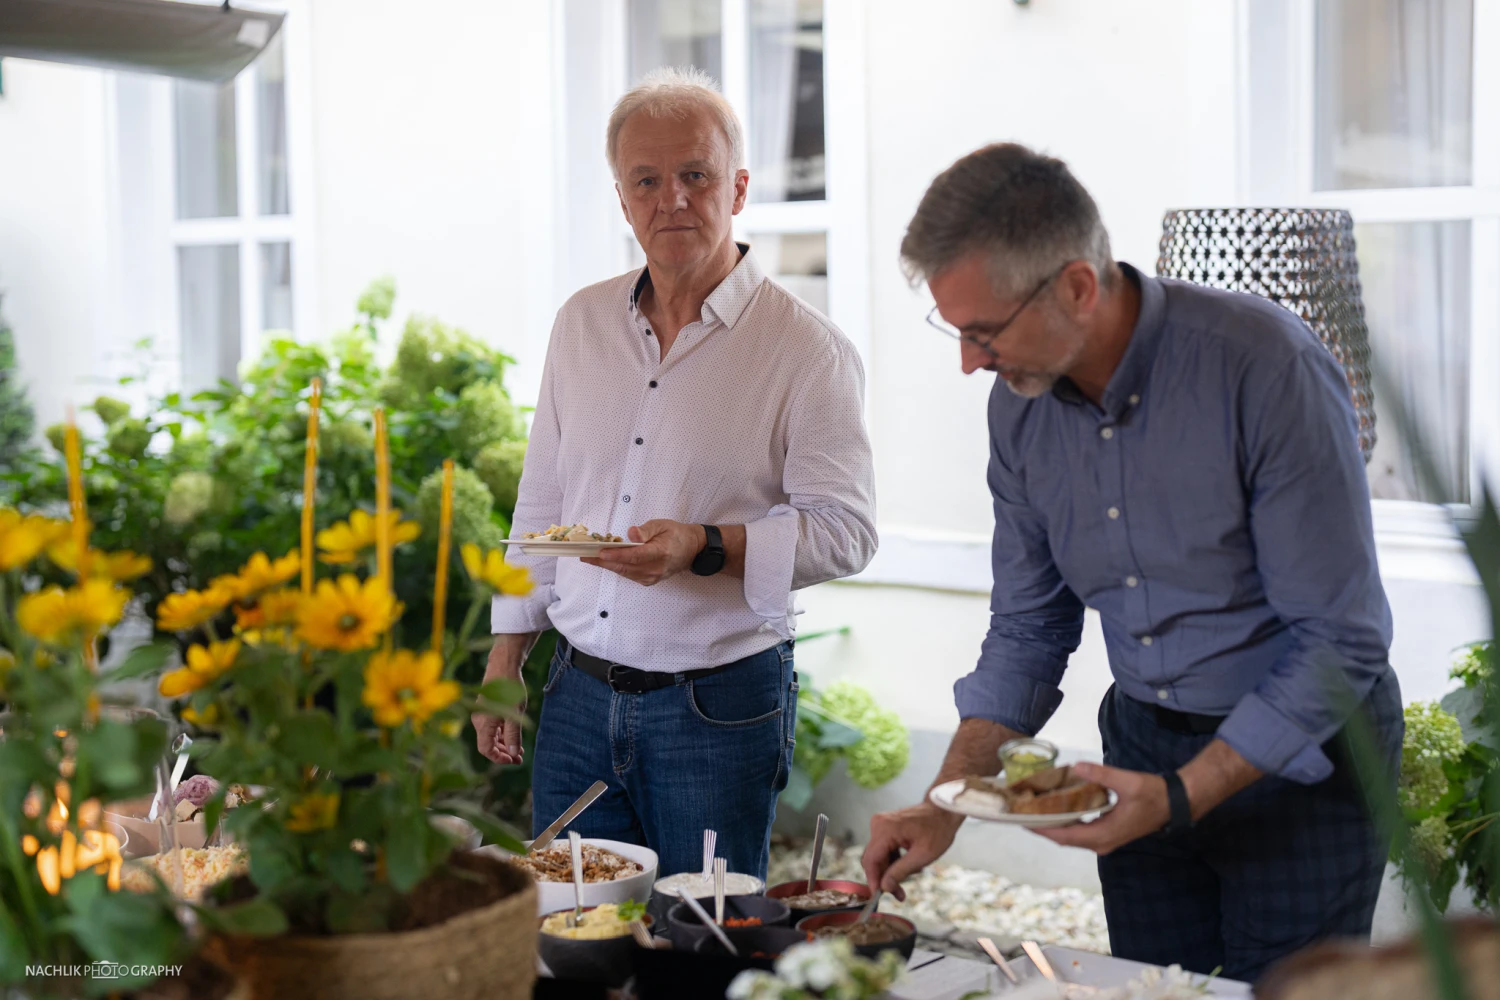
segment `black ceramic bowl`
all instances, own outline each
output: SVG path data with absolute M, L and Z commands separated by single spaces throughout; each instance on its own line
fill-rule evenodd
M 759 918 L 763 927 L 790 925 L 790 909 L 781 901 L 761 896 L 728 896 L 725 900 L 725 919 Z M 690 951 L 702 937 L 712 936 L 710 931 L 685 903 L 679 903 L 668 911 L 666 924 L 667 932 L 678 947 Z M 706 900 L 705 910 L 712 915 L 713 900 Z M 725 930 L 738 930 L 732 927 Z
M 917 934 L 914 924 L 905 918 L 891 914 L 876 913 L 869 918 L 872 923 L 878 921 L 895 924 L 903 931 L 903 935 L 895 940 L 873 944 L 854 944 L 854 952 L 869 958 L 875 958 L 884 951 L 897 950 L 904 960 L 909 960 L 914 948 Z M 815 935 L 820 928 L 853 924 L 859 917 L 859 911 L 845 911 L 818 914 L 804 918 L 796 924 L 796 930 L 801 933 Z
M 858 911 L 871 896 L 871 890 L 865 884 L 846 880 L 819 879 L 814 884 L 815 889 L 836 890 L 855 894 L 859 901 L 845 907 L 822 909 L 805 909 L 791 906 L 790 922 L 794 925 L 805 917 L 817 914 L 840 912 Z M 797 881 L 782 883 L 768 889 L 765 895 L 770 898 L 784 899 L 804 894 L 808 891 L 806 879 Z
M 726 928 L 724 932 L 739 953 L 738 960 L 746 969 L 755 968 L 768 969 L 783 952 L 794 945 L 808 941 L 808 934 L 783 926 L 772 927 Z M 709 933 L 694 945 L 694 952 L 701 955 L 727 956 L 727 952 L 715 936 Z
M 635 954 L 639 947 L 630 933 L 618 937 L 594 940 L 577 940 L 539 932 L 539 955 L 555 978 L 587 982 L 597 982 L 617 987 L 633 974 Z M 652 918 L 648 915 L 641 918 L 649 929 L 652 925 Z M 538 923 L 539 930 L 546 919 L 555 914 L 546 914 Z M 595 908 L 589 907 L 583 911 L 587 913 Z

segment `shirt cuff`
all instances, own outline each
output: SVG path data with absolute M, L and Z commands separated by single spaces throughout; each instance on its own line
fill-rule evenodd
M 761 618 L 784 627 L 788 614 L 800 526 L 800 512 L 790 505 L 777 505 L 763 518 L 746 524 L 744 596 L 751 610 Z
M 555 587 L 550 584 L 536 588 L 524 597 L 497 595 L 492 598 L 491 617 L 491 634 L 521 634 L 545 631 L 552 627 L 548 611 L 555 598 Z
M 1251 692 L 1242 698 L 1217 732 L 1217 736 L 1258 769 L 1269 774 L 1275 774 L 1300 784 L 1309 785 L 1325 780 L 1333 773 L 1333 765 L 1317 742 L 1257 693 Z
M 993 669 L 979 668 L 954 683 L 955 700 L 960 719 L 981 718 L 1033 737 L 1059 707 L 1063 697 L 1061 690 L 1055 685 L 1016 673 Z

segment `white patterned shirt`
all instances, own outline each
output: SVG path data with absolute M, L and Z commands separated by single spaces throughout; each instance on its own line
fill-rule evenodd
M 526 598 L 496 598 L 491 609 L 494 633 L 534 632 L 554 625 L 578 650 L 644 670 L 676 672 L 725 664 L 759 652 L 795 635 L 793 591 L 863 570 L 876 549 L 872 455 L 862 415 L 864 370 L 853 344 L 825 317 L 766 276 L 748 248 L 731 274 L 706 298 L 700 320 L 682 328 L 665 358 L 636 300 L 648 277 L 641 269 L 582 289 L 559 310 L 551 336 L 510 537 L 569 523 L 626 537 L 629 528 L 654 519 L 746 527 L 745 579 L 680 573 L 649 588 L 574 558 L 525 557 L 513 547 L 509 561 L 529 568 L 537 586 Z

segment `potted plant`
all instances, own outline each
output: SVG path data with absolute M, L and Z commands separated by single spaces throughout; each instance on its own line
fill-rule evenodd
M 453 505 L 454 466 L 443 470 L 432 630 L 410 645 L 394 641 L 403 608 L 392 585 L 396 546 L 414 541 L 422 529 L 391 507 L 383 412 L 376 410 L 376 514 L 350 513 L 348 519 L 313 534 L 314 490 L 305 493 L 302 545 L 287 552 L 255 553 L 238 571 L 166 597 L 156 607 L 156 627 L 190 642 L 183 665 L 160 675 L 160 689 L 203 733 L 191 749 L 201 769 L 222 783 L 205 808 L 208 828 L 221 823 L 248 856 L 248 874 L 221 884 L 206 898 L 201 916 L 216 936 L 214 951 L 250 982 L 256 996 L 409 997 L 440 990 L 445 997 L 529 998 L 535 970 L 535 888 L 527 874 L 503 861 L 462 851 L 439 817 L 458 816 L 507 849 L 524 851 L 519 838 L 476 802 L 482 783 L 459 732 L 474 709 L 514 714 L 521 688 L 508 682 L 466 686 L 455 678 L 485 607 L 494 593 L 524 593 L 531 585 L 524 571 L 507 565 L 498 551 L 466 542 L 461 554 L 475 587 L 456 639 L 444 627 Z M 231 784 L 260 787 L 261 806 L 224 812 L 225 797 Z M 318 395 L 309 397 L 307 483 L 316 482 Z M 313 540 L 334 569 L 315 579 Z

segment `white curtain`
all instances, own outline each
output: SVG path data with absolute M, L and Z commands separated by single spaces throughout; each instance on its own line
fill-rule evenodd
M 795 111 L 798 62 L 798 0 L 753 0 L 750 10 L 750 70 L 751 80 L 750 113 L 751 177 L 752 201 L 786 201 Z

